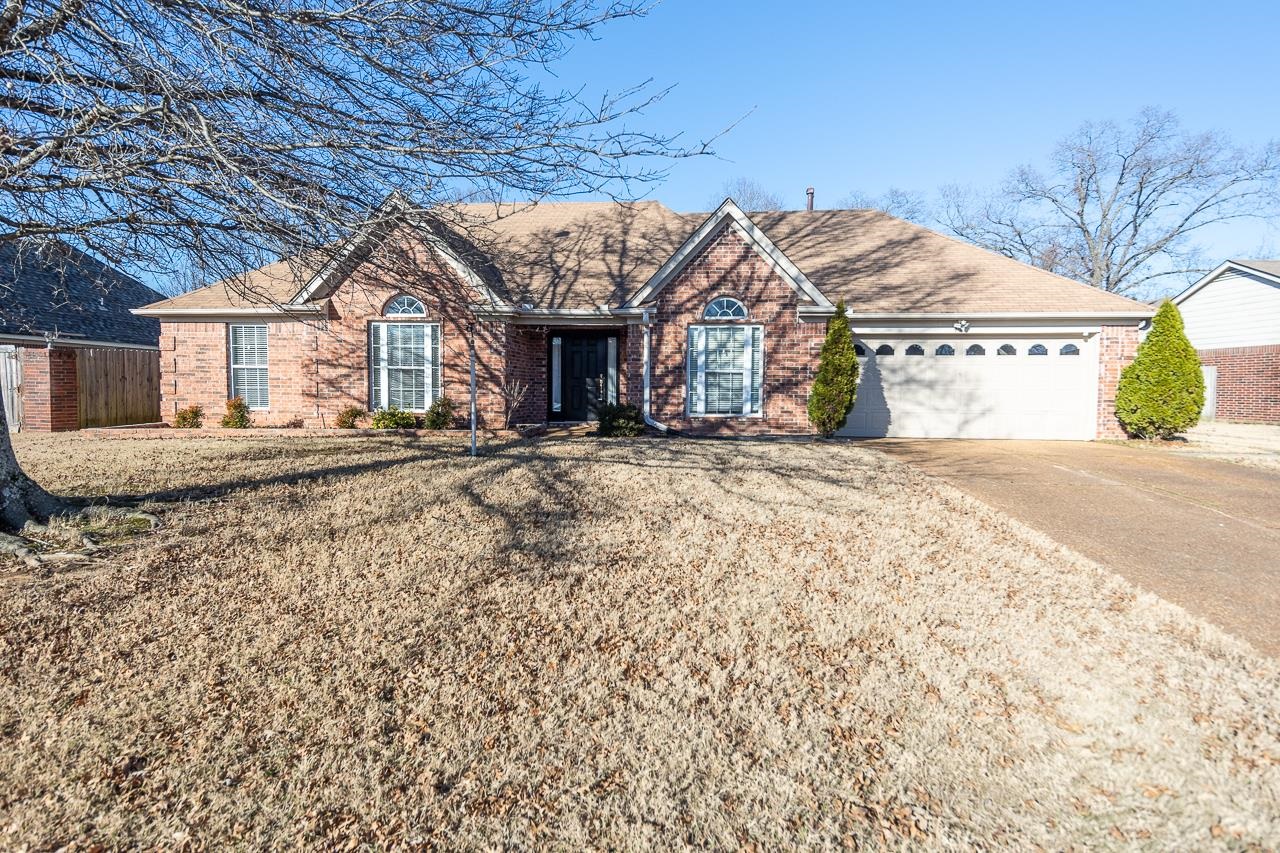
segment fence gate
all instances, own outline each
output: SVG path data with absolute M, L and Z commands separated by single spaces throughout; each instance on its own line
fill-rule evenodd
M 155 350 L 112 348 L 83 348 L 77 350 L 79 424 L 81 428 L 147 423 L 159 421 L 159 352 Z
M 3 402 L 6 419 L 10 433 L 20 431 L 22 424 L 22 401 L 21 396 L 22 374 L 22 365 L 16 347 L 9 345 L 0 346 L 0 392 L 3 396 Z

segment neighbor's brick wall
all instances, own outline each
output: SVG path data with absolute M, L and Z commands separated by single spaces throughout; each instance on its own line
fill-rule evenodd
M 1201 363 L 1217 367 L 1217 385 L 1216 418 L 1235 422 L 1280 424 L 1280 345 L 1203 350 L 1198 351 Z
M 51 432 L 75 430 L 79 428 L 77 358 L 75 349 L 48 347 L 18 347 L 22 365 L 23 428 L 30 431 Z
M 651 417 L 681 431 L 714 434 L 804 434 L 812 431 L 807 418 L 807 401 L 825 331 L 824 322 L 801 322 L 797 316 L 797 293 L 734 231 L 727 227 L 660 292 L 652 307 L 655 312 L 651 336 Z M 730 296 L 741 300 L 749 312 L 748 323 L 764 325 L 764 362 L 763 417 L 723 418 L 686 418 L 686 351 L 688 326 L 703 323 L 702 313 L 709 301 L 718 296 Z M 627 374 L 635 380 L 628 384 L 627 400 L 642 406 L 643 332 L 633 326 L 627 339 Z
M 332 427 L 337 414 L 347 406 L 369 407 L 368 333 L 371 322 L 381 319 L 386 302 L 403 292 L 422 298 L 428 313 L 424 321 L 441 324 L 442 391 L 454 401 L 459 425 L 466 419 L 469 402 L 469 340 L 474 322 L 477 356 L 477 392 L 480 427 L 497 429 L 504 425 L 505 403 L 502 390 L 507 368 L 508 323 L 475 320 L 469 309 L 481 296 L 440 266 L 417 241 L 393 237 L 380 255 L 357 268 L 329 298 L 326 317 L 303 320 L 274 320 L 267 322 L 268 332 L 270 409 L 251 414 L 257 426 L 277 426 L 298 422 L 307 427 Z M 177 410 L 196 403 L 206 408 L 206 425 L 217 425 L 229 396 L 228 326 L 226 322 L 164 322 L 161 330 L 162 418 L 169 422 Z M 416 322 L 406 317 L 396 322 Z
M 1139 341 L 1139 332 L 1136 325 L 1128 326 L 1103 325 L 1099 335 L 1099 374 L 1098 387 L 1097 438 L 1125 438 L 1126 434 L 1115 415 L 1115 402 L 1121 372 L 1135 357 Z

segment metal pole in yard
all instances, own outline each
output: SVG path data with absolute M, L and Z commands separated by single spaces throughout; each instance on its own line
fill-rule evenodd
M 470 455 L 474 458 L 477 454 L 477 392 L 475 339 L 474 341 L 475 328 L 473 323 L 471 328 L 470 343 Z

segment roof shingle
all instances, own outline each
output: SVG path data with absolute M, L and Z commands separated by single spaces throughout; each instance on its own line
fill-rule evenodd
M 831 301 L 842 299 L 854 313 L 1120 313 L 1148 311 L 1148 306 L 1041 270 L 874 210 L 834 210 L 751 213 L 752 219 Z M 648 280 L 710 214 L 678 214 L 657 201 L 625 203 L 581 202 L 458 206 L 449 213 L 467 242 L 463 257 L 488 280 L 491 288 L 510 304 L 541 309 L 575 309 L 619 306 Z M 221 282 L 150 307 L 171 309 L 232 307 L 288 302 L 319 264 L 281 261 L 250 273 L 242 280 Z
M 128 275 L 68 245 L 58 242 L 26 240 L 0 244 L 0 334 L 31 336 L 52 335 L 71 340 L 99 341 L 150 346 L 158 345 L 159 323 L 154 319 L 132 315 L 130 310 L 153 302 L 160 294 Z

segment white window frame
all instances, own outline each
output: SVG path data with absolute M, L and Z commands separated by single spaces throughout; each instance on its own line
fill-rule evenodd
M 691 418 L 763 418 L 764 402 L 765 344 L 765 331 L 762 324 L 691 324 L 687 330 L 686 353 L 686 415 Z M 727 329 L 743 330 L 743 412 L 705 412 L 706 394 L 707 329 Z M 755 388 L 753 340 L 758 329 L 760 353 L 759 388 Z M 758 407 L 753 410 L 752 403 L 753 396 L 759 396 Z
M 370 411 L 376 411 L 388 408 L 390 399 L 390 371 L 412 369 L 388 364 L 387 332 L 389 327 L 420 327 L 424 329 L 424 360 L 422 369 L 424 376 L 424 405 L 420 408 L 401 408 L 401 410 L 419 414 L 425 413 L 440 396 L 441 368 L 443 345 L 440 323 L 402 322 L 390 319 L 376 321 L 370 324 L 368 342 L 369 390 Z M 382 356 L 380 361 L 375 361 L 375 349 Z
M 227 346 L 228 352 L 228 380 L 229 400 L 238 396 L 244 399 L 250 410 L 265 411 L 270 408 L 269 330 L 267 324 L 229 324 Z M 243 346 L 241 346 L 242 360 L 237 361 L 236 342 L 238 336 L 242 338 L 247 330 L 251 330 L 255 334 L 260 333 L 262 337 L 262 347 L 261 360 L 247 361 L 243 359 Z M 259 401 L 254 406 L 243 392 L 244 385 L 243 376 L 246 371 L 261 371 L 264 378 L 261 386 L 265 389 L 265 400 Z M 242 379 L 237 381 L 238 374 Z
M 558 413 L 562 411 L 562 390 L 561 386 L 562 380 L 561 374 L 562 366 L 562 338 L 554 335 L 551 340 L 550 369 L 550 383 L 551 411 Z

